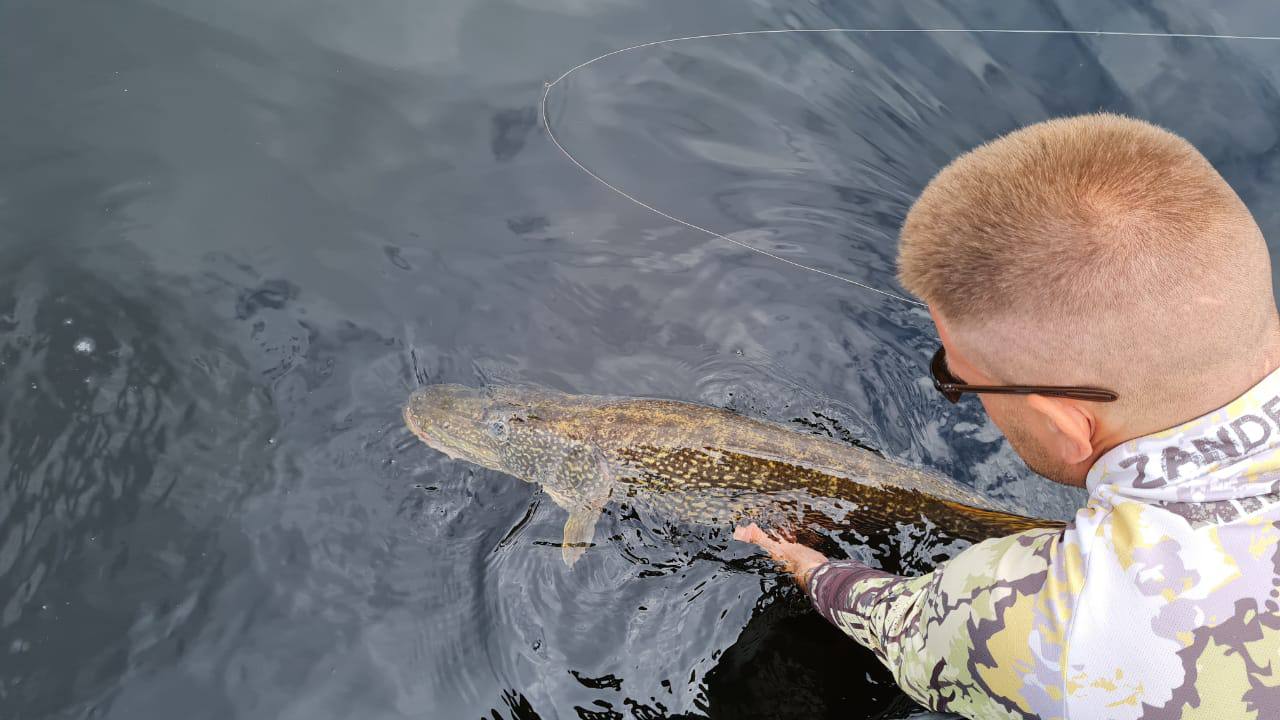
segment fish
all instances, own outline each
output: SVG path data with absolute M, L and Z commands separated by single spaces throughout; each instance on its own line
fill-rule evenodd
M 927 521 L 953 537 L 975 541 L 1035 528 L 1064 526 L 1062 522 L 1028 516 L 1019 508 L 993 501 L 941 474 L 887 459 L 875 452 L 767 420 L 751 418 L 726 409 L 675 400 L 570 394 L 538 386 L 492 385 L 479 388 L 453 384 L 435 384 L 414 390 L 402 411 L 407 428 L 427 445 L 453 458 L 494 470 L 537 485 L 567 514 L 561 547 L 564 564 L 572 567 L 593 542 L 598 519 L 609 501 L 641 503 L 676 520 L 715 526 L 732 526 L 747 520 L 781 527 L 825 517 L 825 527 L 841 527 L 867 533 L 892 529 L 895 523 Z

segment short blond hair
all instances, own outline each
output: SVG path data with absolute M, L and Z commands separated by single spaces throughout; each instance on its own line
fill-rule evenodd
M 1078 367 L 1077 380 L 1126 385 L 1120 392 L 1167 392 L 1152 373 L 1172 374 L 1170 382 L 1187 381 L 1216 362 L 1213 348 L 1240 342 L 1276 325 L 1269 256 L 1262 235 L 1244 203 L 1201 153 L 1183 138 L 1147 122 L 1112 114 L 1092 114 L 1041 122 L 1010 133 L 962 155 L 938 173 L 912 207 L 902 228 L 899 255 L 899 281 L 955 325 L 976 328 L 1014 320 L 1032 334 L 1039 323 L 1052 333 L 1073 335 L 1081 350 L 1062 345 L 1039 353 L 1042 366 L 1054 352 L 1070 353 Z M 1106 354 L 1133 365 L 1132 344 L 1157 343 L 1142 367 L 1110 361 Z M 1039 382 L 1042 378 L 1022 377 L 1021 382 Z M 1028 345 L 1048 340 L 1036 336 Z
M 1019 129 L 955 159 L 930 182 L 908 214 L 901 233 L 899 272 L 902 285 L 957 323 L 1001 313 L 1010 308 L 1089 312 L 1100 300 L 1129 295 L 1134 283 L 1161 283 L 1214 270 L 1212 259 L 1227 260 L 1240 254 L 1241 226 L 1257 231 L 1248 210 L 1209 162 L 1187 140 L 1149 123 L 1117 115 L 1095 114 L 1046 121 Z

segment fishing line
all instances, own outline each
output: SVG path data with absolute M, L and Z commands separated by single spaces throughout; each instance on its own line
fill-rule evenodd
M 574 73 L 604 59 L 642 49 L 688 41 L 734 37 L 796 33 L 819 34 L 823 33 L 908 34 L 1004 34 L 1168 38 L 1270 41 L 1280 40 L 1280 36 L 1238 35 L 1200 33 L 1179 33 L 1034 29 L 978 29 L 944 28 L 888 29 L 853 28 L 820 28 L 816 29 L 778 29 L 729 32 L 679 37 L 647 42 L 611 51 L 570 68 L 553 81 L 545 84 L 540 106 L 542 124 L 549 138 L 564 156 L 595 181 L 632 203 L 670 221 L 780 262 L 916 306 L 927 307 L 924 303 L 830 272 L 795 261 L 678 217 L 649 204 L 611 183 L 589 168 L 568 151 L 554 132 L 549 118 L 548 99 L 553 88 Z

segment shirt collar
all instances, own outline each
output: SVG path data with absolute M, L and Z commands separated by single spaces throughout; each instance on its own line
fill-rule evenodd
M 1181 425 L 1126 442 L 1108 451 L 1095 462 L 1087 477 L 1087 487 L 1091 495 L 1105 486 L 1122 495 L 1145 500 L 1204 502 L 1239 498 L 1280 490 L 1280 372 L 1279 368 L 1231 403 Z

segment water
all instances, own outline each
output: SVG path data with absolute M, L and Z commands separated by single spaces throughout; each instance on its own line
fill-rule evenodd
M 533 0 L 398 2 L 0 1 L 0 537 L 0 718 L 469 718 L 900 717 L 914 713 L 870 656 L 806 611 L 804 600 L 757 555 L 719 533 L 613 507 L 596 532 L 603 541 L 567 572 L 557 546 L 564 515 L 530 485 L 443 458 L 400 428 L 399 405 L 418 382 L 532 381 L 579 392 L 670 397 L 719 405 L 860 441 L 1052 516 L 1066 517 L 1080 496 L 1030 477 L 971 401 L 950 407 L 922 379 L 934 338 L 921 310 L 761 258 L 628 205 L 572 166 L 540 133 L 535 109 L 544 84 L 572 65 L 614 48 L 676 35 L 781 27 L 995 27 L 1280 33 L 1277 11 L 1238 4 L 1041 3 L 1010 10 L 981 4 L 867 2 L 845 10 L 819 3 Z M 572 77 L 553 95 L 552 114 L 564 143 L 603 176 L 673 214 L 826 270 L 891 290 L 895 231 L 911 200 L 941 163 L 974 144 L 1042 117 L 1102 108 L 1137 113 L 1189 136 L 1220 166 L 1274 237 L 1280 44 L 1084 36 L 766 36 L 670 46 L 611 59 Z M 923 530 L 903 530 L 858 549 L 888 568 L 918 573 L 956 550 Z

